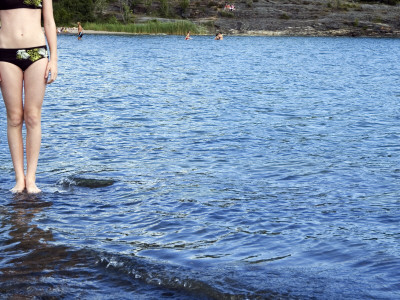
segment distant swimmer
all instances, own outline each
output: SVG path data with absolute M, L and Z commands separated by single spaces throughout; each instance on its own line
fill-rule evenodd
M 82 40 L 81 39 L 83 36 L 83 27 L 82 27 L 80 22 L 76 23 L 78 24 L 78 40 Z
M 190 35 L 190 31 L 188 31 L 187 36 L 186 34 L 185 40 L 190 40 L 191 39 Z
M 215 40 L 223 40 L 223 36 L 222 33 L 217 33 L 215 37 Z

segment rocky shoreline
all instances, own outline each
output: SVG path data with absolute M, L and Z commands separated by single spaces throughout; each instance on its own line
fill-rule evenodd
M 313 37 L 365 37 L 388 38 L 400 38 L 400 32 L 393 33 L 387 34 L 372 33 L 364 34 L 361 33 L 357 34 L 350 30 L 341 30 L 321 31 L 309 30 L 300 28 L 296 30 L 289 29 L 280 31 L 261 31 L 263 30 L 255 31 L 240 32 L 230 31 L 229 33 L 225 33 L 225 36 L 285 36 L 300 37 L 304 36 Z M 124 32 L 97 31 L 93 30 L 84 30 L 84 34 L 91 35 L 141 35 L 143 34 Z M 74 35 L 78 35 L 77 30 L 70 29 L 67 31 L 59 34 Z M 214 33 L 209 33 L 205 34 L 199 34 L 202 35 L 207 35 L 214 36 Z M 163 34 L 153 34 L 156 35 L 165 35 Z
M 400 37 L 400 5 L 392 6 L 381 4 L 365 4 L 352 2 L 324 0 L 285 0 L 281 1 L 261 0 L 254 2 L 250 6 L 245 2 L 235 3 L 235 11 L 229 12 L 219 11 L 214 17 L 213 24 L 216 31 L 221 31 L 227 34 L 262 35 L 275 36 L 360 36 L 383 37 Z M 210 17 L 204 19 L 200 18 L 191 19 L 199 24 L 210 23 Z
M 135 23 L 143 23 L 155 20 L 162 22 L 171 22 L 184 19 L 188 20 L 207 29 L 207 34 L 211 35 L 220 32 L 226 35 L 279 36 L 338 36 L 361 37 L 381 37 L 396 38 L 400 37 L 400 5 L 388 5 L 376 3 L 370 4 L 359 2 L 335 0 L 234 0 L 235 10 L 229 10 L 224 6 L 230 2 L 218 1 L 206 1 L 200 0 L 195 2 L 191 1 L 189 6 L 182 12 L 176 6 L 174 15 L 179 18 L 163 18 L 153 15 L 145 14 L 139 5 L 133 12 L 133 19 Z M 107 14 L 112 15 L 118 18 L 119 8 L 115 6 L 108 7 Z M 109 34 L 109 32 L 86 31 L 87 34 Z M 130 33 L 117 33 L 121 35 Z M 154 10 L 159 9 L 154 6 Z

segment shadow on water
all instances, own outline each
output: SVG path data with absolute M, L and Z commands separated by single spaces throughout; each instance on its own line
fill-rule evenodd
M 0 291 L 3 296 L 8 298 L 29 297 L 65 297 L 89 294 L 78 290 L 85 287 L 85 280 L 101 279 L 101 274 L 97 274 L 89 268 L 97 263 L 94 258 L 82 251 L 74 251 L 64 246 L 51 245 L 54 240 L 53 231 L 40 229 L 34 222 L 36 216 L 43 213 L 47 209 L 52 206 L 52 202 L 44 200 L 41 195 L 18 194 L 13 196 L 11 202 L 0 207 L 1 215 L 1 236 L 0 247 L 1 251 L 0 262 Z M 65 279 L 69 282 L 64 284 Z
M 85 265 L 92 263 L 82 256 L 78 252 L 70 251 L 67 247 L 50 245 L 55 240 L 51 230 L 43 230 L 33 223 L 35 216 L 44 212 L 43 211 L 52 206 L 52 202 L 41 199 L 40 195 L 17 194 L 13 196 L 11 202 L 1 207 L 1 225 L 2 229 L 1 236 L 1 241 L 0 290 L 3 295 L 11 297 L 20 296 L 38 297 L 49 296 L 60 296 L 60 290 L 54 287 L 61 285 L 56 280 L 68 275 L 68 271 L 73 273 L 73 269 L 82 264 Z M 85 276 L 81 269 L 81 276 Z

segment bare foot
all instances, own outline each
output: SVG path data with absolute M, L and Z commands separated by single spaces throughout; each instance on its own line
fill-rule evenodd
M 11 191 L 11 192 L 15 194 L 18 193 L 22 193 L 24 191 L 25 187 L 25 186 L 21 188 L 21 187 L 16 185 L 16 186 L 9 190 Z
M 18 181 L 17 179 L 16 185 L 10 190 L 13 193 L 22 193 L 25 189 L 25 180 L 22 180 Z
M 41 190 L 37 187 L 35 183 L 32 183 L 28 184 L 27 182 L 26 187 L 26 189 L 28 194 L 37 194 L 41 192 Z

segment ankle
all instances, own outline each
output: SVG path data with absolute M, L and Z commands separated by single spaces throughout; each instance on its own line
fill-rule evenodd
M 20 182 L 25 182 L 25 175 L 23 174 L 21 175 L 17 175 L 15 176 L 15 180 L 17 183 Z

